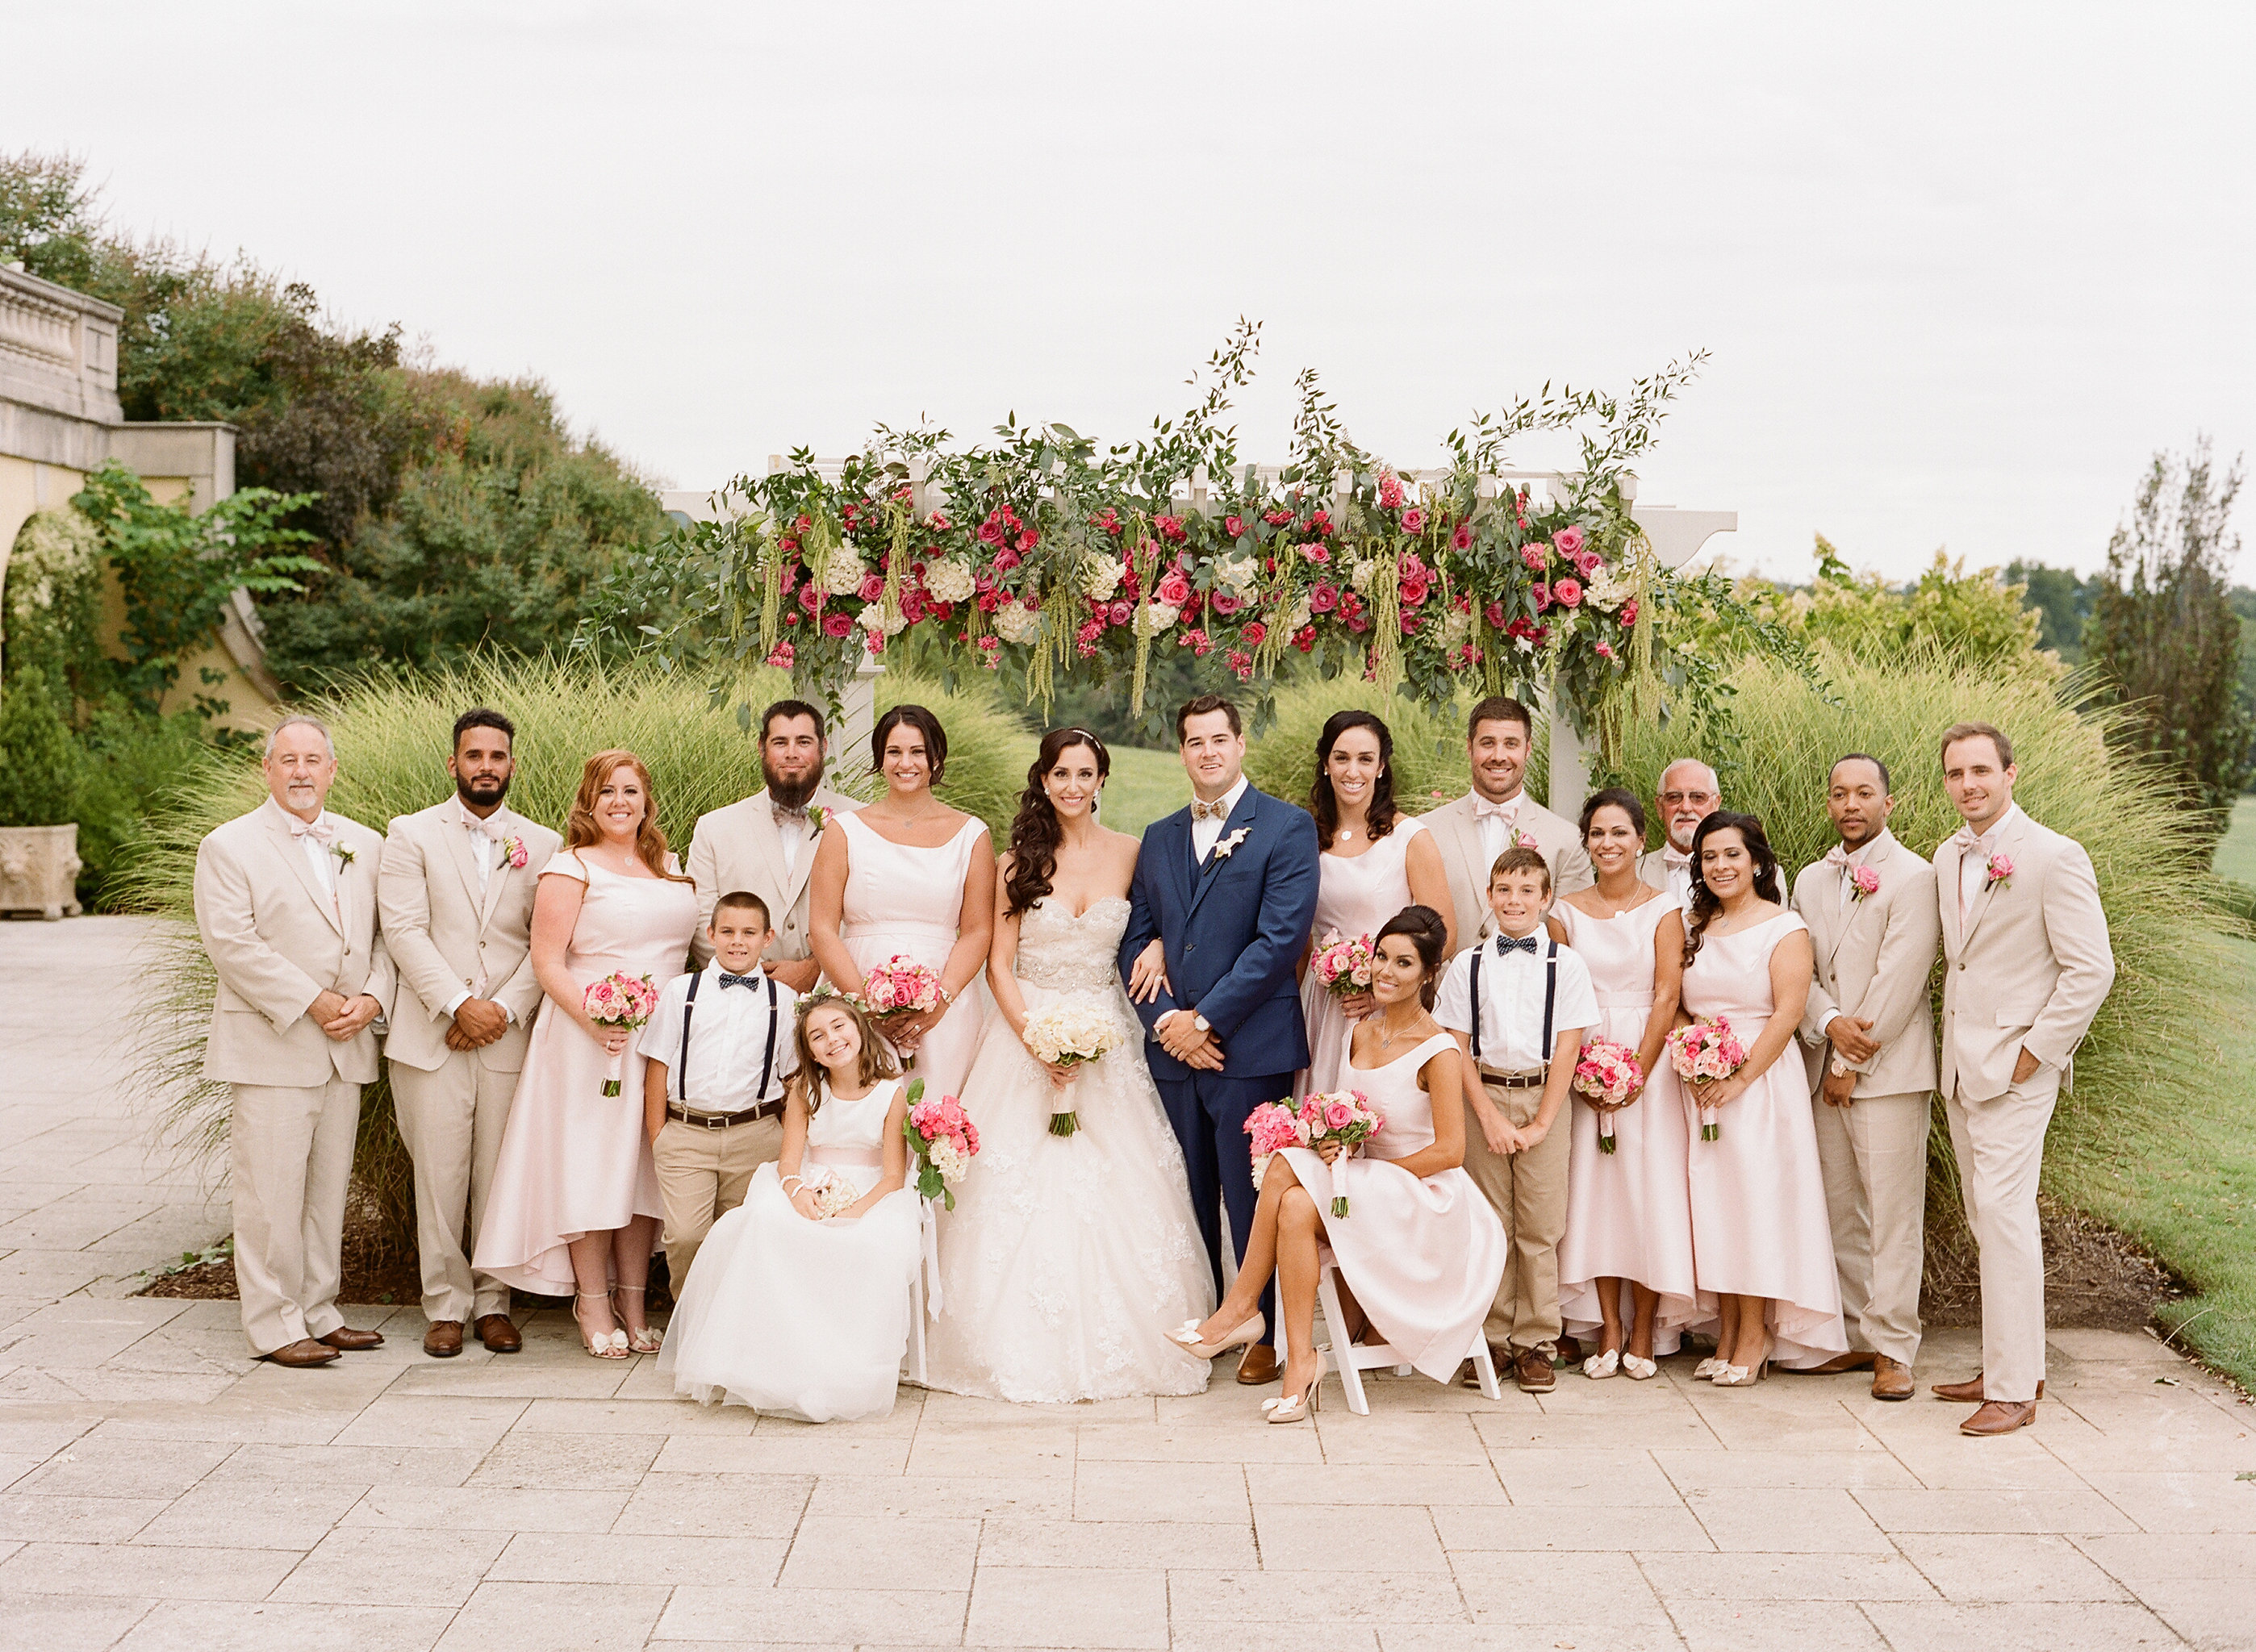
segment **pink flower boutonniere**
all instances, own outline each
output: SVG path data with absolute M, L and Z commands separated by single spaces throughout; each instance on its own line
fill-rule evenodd
M 498 840 L 504 852 L 505 864 L 511 869 L 524 869 L 529 862 L 529 850 L 522 835 L 508 833 Z
M 1878 893 L 1880 884 L 1877 873 L 1868 867 L 1858 866 L 1850 872 L 1851 898 L 1852 902 L 1860 902 Z
M 2015 869 L 2012 859 L 2001 853 L 1993 853 L 1989 858 L 1985 872 L 1985 892 L 1999 888 L 2008 888 Z
M 827 826 L 827 812 L 821 806 L 810 804 L 806 812 L 809 822 L 815 834 L 820 836 Z
M 1523 830 L 1515 830 L 1513 836 L 1513 847 L 1528 849 L 1540 849 L 1540 845 L 1533 834 Z

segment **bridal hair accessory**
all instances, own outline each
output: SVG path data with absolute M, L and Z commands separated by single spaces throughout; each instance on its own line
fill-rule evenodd
M 1668 1034 L 1666 1042 L 1673 1068 L 1682 1079 L 1694 1083 L 1727 1079 L 1746 1061 L 1748 1052 L 1724 1017 L 1703 1018 Z M 1701 1139 L 1704 1142 L 1720 1141 L 1720 1128 L 1715 1108 L 1703 1104 L 1699 1108 Z
M 1574 1072 L 1572 1089 L 1592 1100 L 1598 1116 L 1598 1151 L 1610 1156 L 1617 1151 L 1612 1125 L 1612 1111 L 1627 1104 L 1645 1076 L 1632 1048 L 1618 1041 L 1597 1037 L 1583 1044 Z
M 1030 1015 L 1022 1037 L 1026 1046 L 1037 1060 L 1069 1069 L 1100 1058 L 1123 1044 L 1123 1033 L 1118 1020 L 1086 1001 L 1068 999 Z M 1070 1107 L 1051 1114 L 1048 1129 L 1054 1136 L 1070 1137 L 1078 1128 L 1077 1111 Z
M 649 1022 L 658 1007 L 658 992 L 648 974 L 632 974 L 616 971 L 589 984 L 583 994 L 583 1009 L 590 1020 L 599 1026 L 637 1029 Z M 622 1094 L 621 1072 L 624 1051 L 610 1056 L 608 1071 L 601 1093 L 606 1097 Z

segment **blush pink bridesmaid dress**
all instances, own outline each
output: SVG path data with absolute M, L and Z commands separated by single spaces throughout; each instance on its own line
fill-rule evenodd
M 959 938 L 967 877 L 973 853 L 987 853 L 987 826 L 976 819 L 969 819 L 948 844 L 932 847 L 897 844 L 884 837 L 852 812 L 836 815 L 847 833 L 848 875 L 842 900 L 841 938 L 857 968 L 865 972 L 896 955 L 906 955 L 939 974 Z M 923 1079 L 927 1096 L 960 1095 L 976 1054 L 983 1018 L 984 982 L 976 976 L 920 1043 L 906 1077 Z M 846 991 L 859 991 L 858 981 L 833 983 Z

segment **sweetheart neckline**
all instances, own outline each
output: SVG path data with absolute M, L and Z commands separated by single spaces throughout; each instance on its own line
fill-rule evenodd
M 1078 922 L 1084 918 L 1099 905 L 1113 903 L 1133 905 L 1128 896 L 1099 896 L 1080 911 L 1062 914 L 1068 922 Z M 1058 910 L 1062 909 L 1051 909 L 1047 906 L 1052 896 L 1045 896 L 1036 903 L 1048 910 Z

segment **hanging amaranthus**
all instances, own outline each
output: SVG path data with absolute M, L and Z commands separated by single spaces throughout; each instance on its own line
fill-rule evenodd
M 1382 692 L 1391 693 L 1403 678 L 1400 615 L 1399 555 L 1385 540 L 1374 538 L 1367 542 L 1368 561 L 1372 569 L 1368 594 L 1373 636 L 1368 656 L 1368 673 Z
M 890 541 L 882 601 L 885 631 L 890 634 L 902 622 L 902 590 L 914 516 L 907 499 L 898 495 L 889 499 L 885 507 L 890 531 Z
M 1136 583 L 1136 605 L 1133 611 L 1135 649 L 1132 688 L 1132 714 L 1140 720 L 1143 712 L 1153 633 L 1151 607 L 1158 570 L 1158 544 L 1151 534 L 1148 516 L 1141 510 L 1132 513 L 1132 540 L 1129 556 Z

